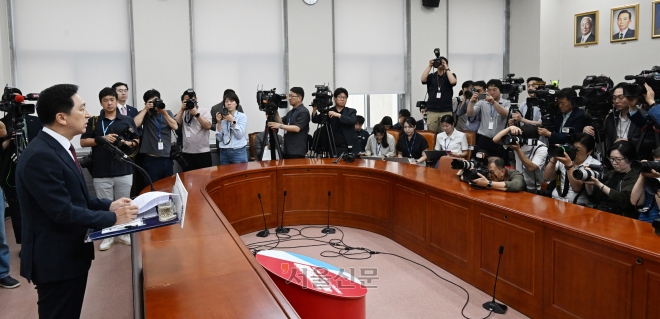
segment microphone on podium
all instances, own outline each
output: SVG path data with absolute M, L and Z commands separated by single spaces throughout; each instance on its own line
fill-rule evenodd
M 328 191 L 328 204 L 327 221 L 328 219 L 327 227 L 322 230 L 322 233 L 329 234 L 333 234 L 335 233 L 335 229 L 330 227 L 330 222 L 329 224 L 330 218 L 330 203 L 331 191 Z
M 504 304 L 498 303 L 495 301 L 495 297 L 496 287 L 499 271 L 501 259 L 504 250 L 504 246 L 500 246 L 499 248 L 499 252 L 498 265 L 497 267 L 495 280 L 493 296 L 492 301 L 487 302 L 483 304 L 483 308 L 498 314 L 504 314 L 506 311 L 508 307 Z
M 285 189 L 283 194 L 284 196 L 284 197 L 282 209 L 282 213 L 281 222 L 280 226 L 276 229 L 276 233 L 289 233 L 290 229 L 283 226 L 284 224 L 284 210 L 287 192 Z
M 256 236 L 259 237 L 265 237 L 269 236 L 269 231 L 266 224 L 265 216 L 262 202 L 261 195 L 262 194 L 258 193 L 258 196 L 261 207 L 263 220 L 264 222 L 264 230 L 257 233 Z

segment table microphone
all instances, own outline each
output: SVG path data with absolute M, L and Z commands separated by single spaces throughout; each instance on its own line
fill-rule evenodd
M 335 233 L 335 229 L 330 227 L 330 222 L 329 224 L 330 218 L 330 203 L 331 191 L 328 191 L 328 211 L 327 216 L 328 220 L 327 227 L 322 230 L 322 233 L 329 234 L 333 234 Z
M 263 208 L 263 206 L 260 193 L 258 193 L 258 197 L 260 202 L 264 224 L 264 230 L 257 233 L 256 236 L 259 237 L 265 237 L 269 236 L 269 231 L 266 224 L 265 216 Z
M 285 189 L 283 194 L 284 196 L 284 197 L 282 209 L 282 215 L 281 222 L 280 226 L 276 229 L 276 233 L 289 233 L 290 229 L 289 228 L 285 228 L 283 227 L 284 215 L 284 209 L 286 198 L 287 192 Z
M 500 246 L 499 248 L 499 252 L 498 265 L 497 267 L 494 288 L 493 297 L 492 301 L 487 302 L 483 304 L 483 308 L 498 314 L 504 314 L 506 311 L 508 307 L 504 304 L 498 303 L 495 301 L 495 297 L 496 287 L 499 271 L 501 259 L 504 250 L 504 246 Z

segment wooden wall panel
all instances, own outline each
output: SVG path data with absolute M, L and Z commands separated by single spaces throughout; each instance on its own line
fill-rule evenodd
M 472 227 L 470 215 L 467 207 L 460 206 L 441 199 L 435 196 L 430 196 L 428 206 L 430 235 L 429 233 L 430 246 L 438 250 L 447 258 L 467 268 L 470 257 L 472 240 Z
M 398 229 L 415 238 L 424 242 L 426 241 L 426 232 L 425 228 L 426 222 L 426 208 L 424 204 L 426 201 L 426 192 L 408 187 L 401 184 L 396 184 L 393 196 L 394 200 L 394 216 L 395 224 Z
M 287 190 L 287 197 L 285 205 L 285 214 L 295 220 L 297 214 L 304 213 L 321 213 L 326 214 L 328 210 L 328 191 L 331 191 L 330 204 L 330 212 L 337 212 L 340 193 L 337 186 L 339 177 L 339 173 L 327 173 L 312 171 L 303 171 L 299 172 L 289 172 L 281 174 L 281 190 Z M 284 195 L 278 194 L 279 199 Z
M 387 222 L 389 221 L 389 215 L 392 207 L 390 203 L 390 180 L 379 176 L 371 176 L 348 174 L 344 174 L 342 186 L 343 212 L 347 214 L 352 214 L 365 216 Z

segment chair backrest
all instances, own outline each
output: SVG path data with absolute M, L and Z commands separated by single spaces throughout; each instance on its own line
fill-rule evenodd
M 401 132 L 400 130 L 396 129 L 389 129 L 385 131 L 387 132 L 387 133 L 392 135 L 395 141 L 395 143 L 398 143 L 399 136 Z
M 249 161 L 254 161 L 256 160 L 255 141 L 257 134 L 262 133 L 260 132 L 252 132 L 254 133 L 249 133 L 249 142 L 250 148 Z
M 467 141 L 469 146 L 468 155 L 467 159 L 471 159 L 473 153 L 474 147 L 476 144 L 476 140 L 477 132 L 473 131 L 462 131 L 465 133 Z
M 436 132 L 429 130 L 418 130 L 417 133 L 423 136 L 426 140 L 428 144 L 428 150 L 433 150 L 435 146 L 437 134 Z
M 449 156 L 441 156 L 438 165 L 438 170 L 446 172 L 449 172 L 453 174 L 455 174 L 459 171 L 451 169 L 451 161 L 456 158 Z

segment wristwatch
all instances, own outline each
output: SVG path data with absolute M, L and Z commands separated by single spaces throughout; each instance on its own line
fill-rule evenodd
M 237 122 L 235 120 L 231 123 L 233 124 L 236 124 Z
M 279 128 L 282 129 L 283 129 L 283 124 L 280 124 Z
M 492 187 L 492 182 L 490 179 L 487 186 L 488 189 L 491 189 Z
M 198 113 L 194 115 L 194 117 L 198 117 L 202 114 L 200 113 Z

